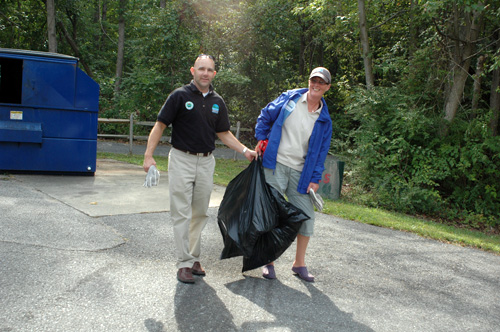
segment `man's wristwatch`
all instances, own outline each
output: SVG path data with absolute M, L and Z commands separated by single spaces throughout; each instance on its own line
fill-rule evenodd
M 247 146 L 246 148 L 245 146 L 243 150 L 242 149 L 242 154 L 245 154 L 248 150 Z

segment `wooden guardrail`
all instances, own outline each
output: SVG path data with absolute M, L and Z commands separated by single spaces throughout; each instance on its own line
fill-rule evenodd
M 134 126 L 139 125 L 153 127 L 156 122 L 148 121 L 139 121 L 135 120 L 132 113 L 128 119 L 120 119 L 102 118 L 98 118 L 98 123 L 104 123 L 129 124 L 129 135 L 109 134 L 98 134 L 98 137 L 103 138 L 123 138 L 128 139 L 129 143 L 129 154 L 132 154 L 133 142 L 135 140 L 147 140 L 149 136 L 134 135 Z M 241 128 L 240 125 L 241 124 L 238 120 L 236 127 L 231 127 L 230 130 L 233 131 L 236 138 L 239 139 L 240 133 L 242 131 L 252 131 L 252 129 L 246 128 Z M 170 136 L 163 136 L 161 139 L 162 142 L 170 142 Z M 218 140 L 215 142 L 218 144 L 222 144 L 222 142 Z M 236 157 L 236 151 L 235 154 Z

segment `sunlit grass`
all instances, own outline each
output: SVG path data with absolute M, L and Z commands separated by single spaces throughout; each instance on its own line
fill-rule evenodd
M 329 214 L 338 216 L 345 219 L 353 220 L 377 226 L 414 233 L 424 237 L 434 239 L 439 241 L 473 247 L 497 253 L 500 253 L 500 236 L 496 235 L 489 235 L 481 232 L 459 228 L 399 213 L 391 212 L 379 209 L 365 207 L 340 201 L 334 201 L 326 200 L 323 212 Z

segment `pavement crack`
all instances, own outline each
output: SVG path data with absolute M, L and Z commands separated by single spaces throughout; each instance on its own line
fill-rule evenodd
M 75 248 L 63 248 L 54 246 L 32 243 L 16 241 L 10 241 L 0 240 L 0 243 L 12 244 L 22 246 L 27 246 L 37 248 L 51 249 L 60 251 L 71 252 L 87 252 L 96 253 L 103 252 L 115 249 L 120 247 L 124 245 L 128 242 L 126 239 L 122 238 L 123 242 L 117 244 L 112 246 L 100 248 L 93 249 Z

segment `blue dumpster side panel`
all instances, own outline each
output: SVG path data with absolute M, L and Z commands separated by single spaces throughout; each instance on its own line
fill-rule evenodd
M 33 143 L 0 142 L 1 149 L 0 158 L 0 169 L 5 170 L 22 171 L 61 172 L 94 173 L 96 168 L 97 141 L 93 140 L 46 139 L 43 139 L 41 144 Z
M 30 60 L 24 60 L 23 69 L 23 83 L 22 104 L 45 107 L 60 108 L 74 108 L 75 84 L 75 74 L 76 64 L 66 63 L 43 62 Z
M 79 68 L 76 68 L 76 89 L 75 104 L 75 108 L 98 112 L 99 106 L 99 85 Z
M 42 132 L 40 123 L 25 122 L 11 121 L 0 121 L 0 142 L 19 142 L 38 143 L 42 143 Z
M 39 124 L 43 138 L 91 139 L 97 139 L 98 117 L 98 112 L 91 112 L 83 110 L 51 109 L 24 107 L 23 108 L 13 107 L 7 108 L 0 105 L 0 121 L 6 121 L 16 123 L 21 123 L 26 122 Z M 22 112 L 22 121 L 9 119 L 10 110 L 14 110 L 18 112 Z M 21 142 L 22 136 L 27 132 L 17 132 L 20 134 L 11 138 L 10 141 Z
M 0 49 L 0 57 L 22 59 L 22 91 L 20 104 L 8 103 L 0 103 L 0 170 L 53 172 L 94 173 L 96 168 L 98 115 L 99 107 L 99 85 L 77 67 L 78 58 L 51 53 L 20 50 Z

